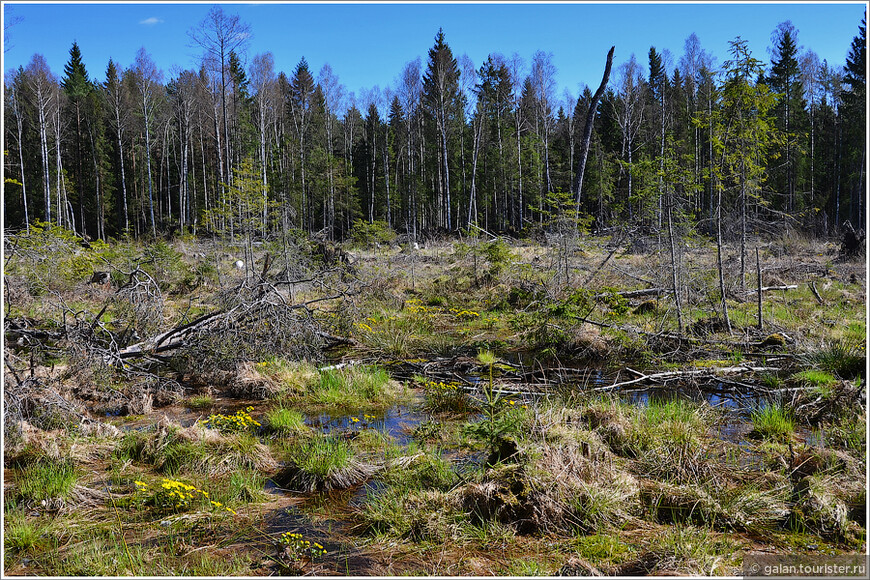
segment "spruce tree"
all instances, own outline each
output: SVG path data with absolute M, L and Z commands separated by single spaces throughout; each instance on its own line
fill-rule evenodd
M 850 218 L 857 229 L 865 227 L 864 218 L 866 187 L 866 175 L 864 171 L 866 160 L 866 57 L 866 12 L 859 27 L 859 33 L 853 40 L 846 59 L 845 74 L 843 80 L 844 88 L 842 113 L 845 130 L 844 168 L 847 180 L 847 189 L 850 193 Z
M 436 205 L 437 226 L 452 229 L 449 150 L 449 145 L 453 122 L 457 115 L 459 90 L 458 82 L 460 74 L 457 62 L 445 40 L 443 30 L 440 28 L 435 38 L 435 45 L 429 50 L 427 69 L 423 77 L 423 103 L 435 122 L 439 144 L 438 175 Z
M 792 214 L 802 206 L 797 198 L 798 184 L 798 169 L 802 155 L 806 114 L 806 107 L 800 77 L 800 69 L 798 60 L 797 29 L 788 21 L 779 25 L 774 33 L 775 43 L 770 74 L 766 79 L 771 89 L 780 95 L 774 110 L 776 125 L 784 139 L 781 147 L 775 153 L 782 161 L 782 170 L 773 172 L 771 183 L 775 191 L 785 194 L 785 202 L 781 207 Z
M 90 81 L 83 61 L 80 49 L 75 41 L 69 52 L 70 58 L 64 69 L 64 75 L 61 85 L 67 97 L 69 113 L 74 117 L 72 121 L 75 128 L 75 141 L 73 151 L 74 180 L 77 190 L 77 202 L 81 232 L 86 234 L 85 209 L 85 179 L 83 173 L 82 149 L 83 117 L 85 102 L 88 96 L 94 87 Z

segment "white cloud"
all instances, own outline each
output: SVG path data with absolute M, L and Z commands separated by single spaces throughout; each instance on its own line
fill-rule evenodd
M 159 23 L 163 23 L 164 21 L 155 17 L 151 17 L 146 19 L 139 22 L 139 24 L 151 26 Z

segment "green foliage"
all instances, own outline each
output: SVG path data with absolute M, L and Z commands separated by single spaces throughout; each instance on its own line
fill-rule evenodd
M 841 417 L 826 429 L 826 439 L 830 445 L 842 448 L 850 451 L 863 458 L 866 453 L 866 420 L 862 417 Z
M 441 381 L 425 381 L 423 385 L 425 401 L 423 406 L 428 412 L 465 414 L 473 412 L 479 408 L 468 392 L 456 383 L 445 383 Z
M 389 404 L 396 399 L 397 391 L 385 369 L 375 366 L 354 365 L 338 369 L 323 370 L 314 383 L 310 385 L 304 401 L 315 406 L 327 406 L 345 409 L 380 408 Z
M 268 495 L 264 490 L 266 477 L 254 470 L 248 469 L 242 469 L 231 473 L 227 478 L 220 480 L 212 493 L 212 499 L 220 504 L 233 505 L 263 501 L 267 499 Z
M 195 506 L 207 506 L 225 510 L 235 515 L 235 511 L 220 502 L 210 498 L 209 493 L 193 485 L 171 479 L 164 478 L 159 485 L 151 485 L 142 481 L 136 481 L 135 484 L 138 492 L 146 496 L 145 502 L 155 507 L 159 510 L 175 511 L 186 511 Z
M 216 403 L 212 396 L 205 394 L 200 395 L 195 395 L 189 398 L 186 403 L 189 408 L 193 410 L 201 410 L 211 408 Z
M 601 288 L 601 297 L 600 299 L 610 310 L 612 314 L 617 316 L 625 314 L 630 309 L 630 305 L 627 299 L 619 294 L 619 289 L 608 287 Z
M 8 566 L 9 559 L 20 554 L 32 554 L 45 548 L 49 540 L 46 536 L 46 525 L 30 521 L 19 511 L 11 512 L 7 511 L 4 518 L 4 556 Z
M 815 391 L 827 398 L 832 394 L 832 387 L 837 383 L 837 379 L 827 372 L 813 369 L 808 369 L 794 374 L 793 378 L 803 384 L 814 388 Z
M 603 563 L 615 563 L 624 560 L 627 555 L 631 553 L 631 547 L 619 540 L 619 536 L 600 534 L 593 534 L 591 535 L 583 535 L 577 538 L 576 543 L 576 548 L 579 555 L 585 560 L 597 566 Z
M 397 236 L 396 232 L 390 228 L 386 221 L 376 220 L 371 223 L 356 218 L 351 229 L 350 236 L 355 246 L 362 248 L 370 248 L 378 245 L 391 244 L 396 240 Z

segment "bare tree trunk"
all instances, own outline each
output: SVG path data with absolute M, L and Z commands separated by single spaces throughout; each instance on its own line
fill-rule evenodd
M 576 202 L 575 223 L 579 220 L 580 204 L 580 199 L 586 164 L 598 102 L 603 94 L 609 79 L 615 47 L 611 47 L 610 51 L 608 52 L 604 74 L 600 85 L 594 94 L 588 110 L 583 136 L 580 146 L 578 167 L 574 182 L 574 191 Z
M 21 181 L 23 201 L 23 206 L 25 217 L 26 230 L 29 234 L 30 228 L 30 222 L 26 189 L 25 169 L 23 151 L 23 125 L 22 114 L 19 107 L 19 103 L 20 95 L 18 86 L 16 86 L 14 96 L 14 111 L 16 118 L 18 144 L 19 162 L 21 177 Z
M 719 286 L 721 298 L 721 306 L 724 320 L 729 334 L 732 332 L 732 329 L 728 312 L 724 279 L 724 273 L 722 257 L 722 243 L 721 220 L 721 214 L 722 204 L 721 191 L 718 191 L 716 213 L 716 234 L 717 256 L 717 265 L 719 277 Z
M 762 300 L 763 291 L 762 293 L 762 278 L 760 264 L 759 251 L 757 245 L 755 249 L 756 259 L 757 289 L 757 328 L 762 331 L 763 327 Z
M 146 158 L 146 165 L 148 189 L 148 194 L 150 218 L 152 234 L 156 239 L 156 226 L 154 210 L 151 169 L 150 140 L 149 119 L 147 103 L 147 99 L 143 96 L 143 108 L 145 132 Z
M 673 197 L 672 193 L 669 197 L 667 205 L 667 223 L 670 246 L 672 273 L 672 284 L 673 295 L 677 312 L 678 329 L 681 334 L 683 331 L 683 320 L 680 295 L 679 280 L 679 265 L 677 257 L 676 244 L 674 233 L 672 213 Z

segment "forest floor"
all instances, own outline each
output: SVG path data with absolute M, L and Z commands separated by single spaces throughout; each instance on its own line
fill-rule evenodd
M 4 575 L 89 576 L 429 575 L 456 576 L 621 575 L 743 575 L 745 560 L 758 556 L 795 556 L 813 564 L 835 555 L 840 563 L 866 554 L 866 272 L 864 256 L 841 259 L 836 242 L 789 237 L 753 242 L 741 285 L 739 248 L 728 246 L 724 255 L 728 322 L 721 313 L 715 246 L 696 238 L 680 251 L 679 310 L 673 298 L 670 248 L 654 238 L 584 238 L 569 245 L 468 238 L 430 242 L 423 247 L 342 247 L 298 238 L 248 246 L 191 238 L 147 244 L 84 242 L 67 232 L 39 229 L 5 239 L 4 506 Z M 762 274 L 761 329 L 758 322 L 755 246 Z

